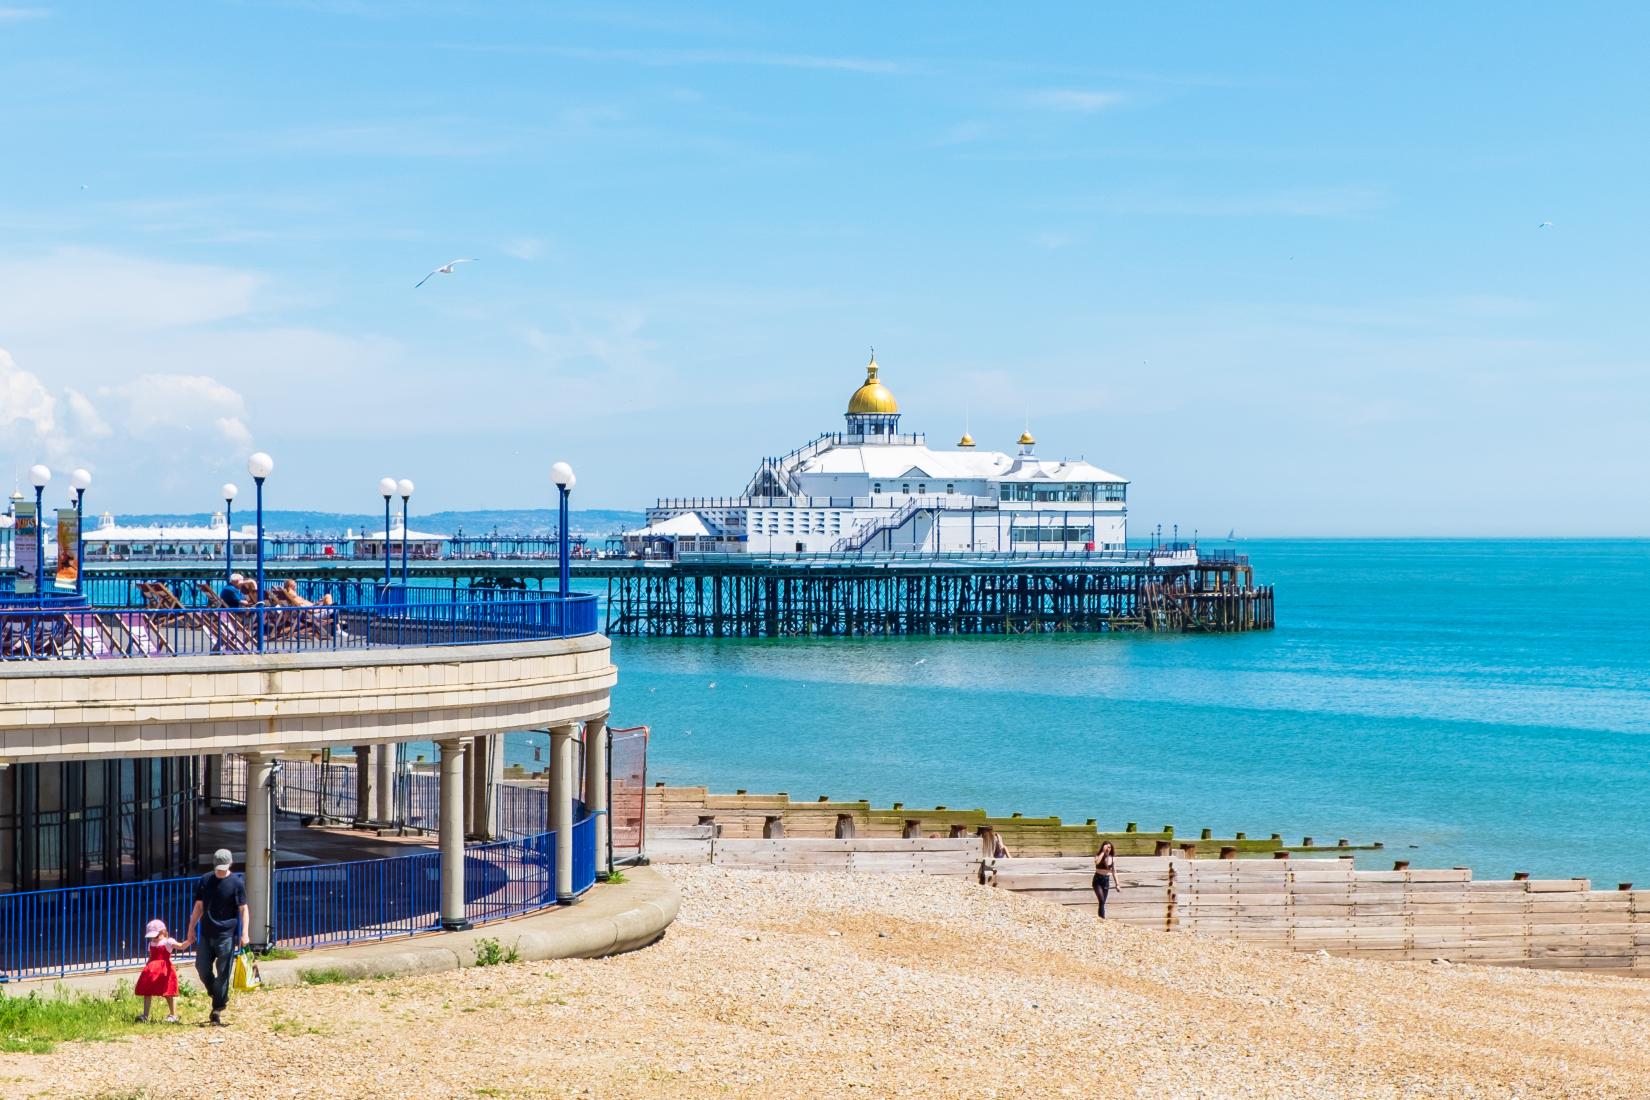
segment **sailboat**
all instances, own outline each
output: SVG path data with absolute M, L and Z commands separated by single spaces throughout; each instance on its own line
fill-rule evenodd
M 1229 544 L 1230 543 L 1235 541 L 1235 528 L 1229 530 L 1226 540 Z

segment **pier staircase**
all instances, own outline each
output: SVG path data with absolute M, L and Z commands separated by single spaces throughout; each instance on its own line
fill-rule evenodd
M 797 472 L 802 463 L 840 441 L 842 433 L 828 432 L 820 435 L 783 456 L 764 459 L 748 484 L 744 496 L 749 497 L 778 497 L 802 495 Z
M 837 540 L 832 547 L 832 552 L 858 552 L 864 550 L 875 538 L 901 530 L 920 515 L 937 513 L 940 509 L 938 504 L 923 498 L 913 498 L 891 516 L 875 518 L 863 522 L 847 535 Z

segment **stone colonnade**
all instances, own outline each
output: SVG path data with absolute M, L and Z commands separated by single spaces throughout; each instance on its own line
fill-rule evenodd
M 471 928 L 465 914 L 464 865 L 466 840 L 489 841 L 498 834 L 496 786 L 502 781 L 504 767 L 502 734 L 438 740 L 439 762 L 438 846 L 441 877 L 441 926 L 445 931 Z M 575 790 L 578 761 L 574 752 L 580 729 L 578 723 L 552 726 L 549 768 L 549 828 L 555 832 L 555 898 L 561 904 L 573 904 L 573 829 L 576 798 L 582 798 L 587 815 L 597 815 L 595 864 L 600 878 L 606 878 L 610 853 L 607 824 L 609 765 L 606 715 L 583 722 L 585 753 L 583 790 Z M 272 851 L 274 807 L 272 781 L 279 754 L 247 752 L 245 873 L 253 944 L 269 944 L 272 915 L 271 871 L 280 854 Z M 394 743 L 356 746 L 357 827 L 389 825 L 398 818 Z M 221 756 L 207 760 L 209 806 L 221 796 Z

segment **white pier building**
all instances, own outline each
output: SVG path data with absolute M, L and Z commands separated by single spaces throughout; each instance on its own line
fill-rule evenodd
M 1020 436 L 1015 454 L 979 449 L 966 430 L 954 449 L 930 449 L 923 434 L 901 433 L 899 404 L 881 379 L 874 354 L 864 382 L 850 397 L 843 431 L 826 433 L 782 457 L 763 460 L 740 497 L 660 499 L 647 513 L 648 526 L 626 534 L 626 550 L 647 556 L 670 557 L 689 552 L 772 554 L 815 553 L 1070 553 L 1123 551 L 1126 541 L 1127 479 L 1082 460 L 1039 458 L 1029 429 Z

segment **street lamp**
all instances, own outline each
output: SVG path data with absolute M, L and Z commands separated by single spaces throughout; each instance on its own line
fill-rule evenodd
M 572 467 L 564 461 L 558 461 L 552 465 L 550 472 L 551 479 L 559 490 L 558 559 L 559 596 L 563 602 L 562 612 L 564 628 L 566 611 L 565 602 L 570 594 L 570 570 L 569 517 L 568 513 L 570 492 L 577 480 Z
M 37 603 L 43 605 L 44 557 L 43 497 L 45 486 L 50 482 L 52 474 L 49 468 L 44 465 L 38 464 L 31 467 L 29 472 L 31 482 L 35 490 L 35 539 L 36 555 L 35 588 Z
M 403 539 L 401 549 L 401 581 L 404 587 L 408 581 L 408 510 L 409 500 L 415 489 L 415 485 L 411 480 L 403 478 L 397 484 L 397 489 L 402 501 Z
M 387 589 L 392 582 L 390 538 L 391 502 L 400 484 L 393 477 L 383 477 L 378 484 L 379 493 L 383 496 L 385 504 L 384 543 L 385 578 L 384 583 Z
M 238 487 L 232 483 L 225 483 L 221 488 L 221 493 L 226 505 L 225 515 L 226 519 L 226 563 L 225 572 L 226 584 L 233 573 L 233 501 L 238 494 Z
M 263 489 L 265 479 L 273 472 L 274 461 L 267 453 L 257 452 L 250 456 L 247 463 L 248 473 L 253 477 L 255 485 L 256 563 L 257 567 L 258 651 L 262 653 L 265 647 L 264 613 L 265 587 L 265 558 L 263 512 Z
M 84 540 L 83 536 L 84 520 L 83 498 L 92 481 L 92 474 L 84 468 L 77 468 L 70 474 L 70 483 L 75 493 L 75 501 L 77 528 L 76 567 L 76 594 L 84 592 L 83 580 L 84 570 Z

